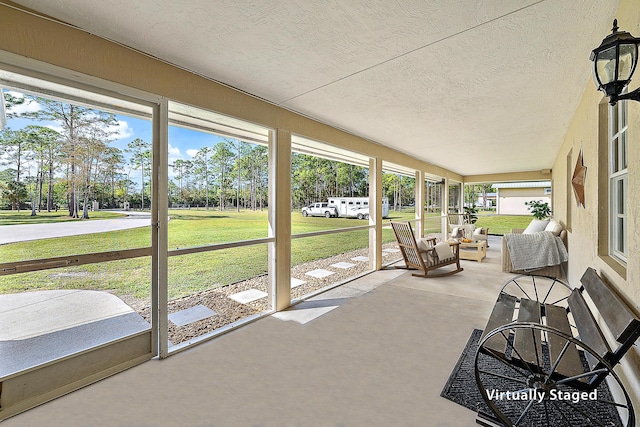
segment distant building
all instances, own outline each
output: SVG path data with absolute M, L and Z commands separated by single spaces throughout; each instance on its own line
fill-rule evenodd
M 527 208 L 525 202 L 536 200 L 540 200 L 551 205 L 551 181 L 541 181 L 539 182 L 524 182 L 502 183 L 495 183 L 492 187 L 496 189 L 496 203 L 497 201 L 496 213 L 506 215 L 531 215 L 531 213 Z
M 478 207 L 484 209 L 488 209 L 496 207 L 497 202 L 496 198 L 498 193 L 492 192 L 486 194 L 486 201 L 482 193 L 478 196 L 477 200 L 475 203 L 476 207 Z

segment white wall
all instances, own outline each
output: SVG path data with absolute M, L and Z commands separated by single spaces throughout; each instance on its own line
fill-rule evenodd
M 535 200 L 540 200 L 543 202 L 547 202 L 550 206 L 552 201 L 550 196 L 544 194 L 544 189 L 540 188 L 500 188 L 497 192 L 497 213 L 505 215 L 531 215 L 531 214 L 524 202 L 529 202 Z

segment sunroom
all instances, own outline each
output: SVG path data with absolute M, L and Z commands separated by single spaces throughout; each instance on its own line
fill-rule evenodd
M 630 100 L 611 107 L 592 82 L 589 55 L 617 20 L 621 29 L 640 35 L 640 6 L 631 0 L 554 3 L 548 1 L 486 2 L 470 7 L 468 2 L 307 4 L 292 1 L 239 4 L 199 2 L 49 2 L 23 0 L 0 3 L 0 87 L 18 104 L 6 106 L 8 128 L 46 127 L 57 132 L 58 155 L 50 163 L 66 187 L 48 198 L 36 155 L 24 165 L 25 201 L 32 210 L 40 189 L 43 211 L 55 196 L 71 214 L 106 217 L 85 223 L 106 223 L 123 215 L 141 226 L 96 234 L 43 235 L 0 243 L 3 355 L 17 361 L 0 373 L 0 419 L 22 424 L 53 417 L 57 422 L 88 423 L 92 414 L 64 416 L 66 398 L 125 393 L 135 415 L 114 417 L 115 425 L 142 424 L 151 410 L 166 404 L 156 391 L 143 398 L 113 384 L 135 371 L 173 378 L 176 389 L 165 391 L 187 396 L 205 393 L 205 384 L 181 383 L 179 363 L 227 363 L 238 375 L 218 378 L 231 391 L 248 393 L 236 404 L 216 393 L 227 409 L 203 409 L 203 401 L 176 412 L 187 424 L 302 425 L 302 417 L 288 423 L 281 410 L 310 414 L 317 425 L 377 425 L 373 386 L 387 397 L 382 408 L 404 408 L 399 424 L 417 425 L 441 404 L 439 396 L 432 396 L 424 411 L 394 403 L 393 390 L 405 397 L 402 381 L 430 396 L 411 376 L 450 373 L 472 328 L 482 328 L 499 287 L 509 276 L 500 271 L 500 236 L 490 236 L 486 263 L 465 261 L 465 271 L 446 279 L 416 279 L 392 267 L 403 264 L 388 219 L 409 221 L 417 237 L 449 234 L 448 214 L 464 209 L 464 186 L 483 183 L 550 182 L 553 216 L 567 231 L 569 258 L 565 279 L 575 288 L 586 268 L 593 267 L 638 314 L 640 299 L 640 267 L 632 255 L 639 245 L 634 207 L 639 205 L 635 125 L 640 124 L 640 106 Z M 101 170 L 90 149 L 89 123 L 99 116 L 105 121 L 95 132 L 121 132 L 130 138 L 102 137 L 126 157 L 119 176 Z M 366 218 L 303 217 L 299 208 L 331 197 L 368 206 Z M 322 329 L 315 320 L 298 329 L 268 329 L 274 319 L 286 319 L 295 309 L 326 318 L 355 306 L 341 321 L 353 323 L 340 338 L 341 323 Z M 633 346 L 616 370 L 636 407 L 640 407 L 640 353 Z M 379 357 L 364 351 L 373 336 L 358 337 L 358 329 L 381 327 L 381 335 L 399 349 Z M 302 344 L 316 350 L 321 341 L 345 366 L 316 366 Z M 354 383 L 340 404 L 324 395 L 354 368 Z M 73 139 L 74 126 L 58 124 L 72 105 L 87 124 L 82 138 Z M 577 163 L 586 168 L 583 204 L 577 204 L 572 184 Z M 367 380 L 364 371 L 379 369 L 396 356 L 390 382 Z M 271 346 L 294 349 L 301 355 L 281 366 Z M 326 393 L 300 386 L 307 372 L 315 382 L 327 374 Z M 441 425 L 468 425 L 470 411 L 451 406 L 462 422 L 440 420 Z M 298 408 L 264 394 L 282 389 Z M 110 376 L 114 376 L 54 402 L 43 403 Z M 369 359 L 362 366 L 346 358 L 348 351 Z M 401 355 L 419 351 L 425 368 Z M 348 417 L 349 405 L 372 406 Z M 420 338 L 420 330 L 414 323 L 424 322 L 432 331 Z M 314 405 L 293 397 L 298 393 L 313 395 Z M 230 354 L 260 366 L 243 368 Z M 127 399 L 113 396 L 113 403 L 123 412 Z M 464 316 L 465 331 L 450 332 Z M 250 391 L 251 372 L 256 376 L 256 394 Z M 425 377 L 426 388 L 444 386 Z M 166 378 L 150 387 L 170 387 Z M 3 165 L 15 163 L 4 150 Z M 380 426 L 391 421 L 378 413 Z M 358 304 L 344 296 L 354 291 Z M 286 379 L 287 366 L 297 375 Z

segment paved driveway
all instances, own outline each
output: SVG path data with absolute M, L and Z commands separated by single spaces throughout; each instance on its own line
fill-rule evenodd
M 59 237 L 115 231 L 141 227 L 150 226 L 151 222 L 151 214 L 142 212 L 125 212 L 128 216 L 120 218 L 100 220 L 63 222 L 42 224 L 25 224 L 0 226 L 0 245 L 10 243 Z

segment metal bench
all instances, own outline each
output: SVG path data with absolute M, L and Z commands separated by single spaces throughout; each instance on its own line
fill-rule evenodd
M 510 280 L 502 288 L 479 343 L 475 361 L 475 377 L 480 393 L 493 414 L 479 412 L 477 422 L 486 426 L 500 425 L 511 426 L 541 425 L 556 426 L 635 426 L 635 416 L 632 404 L 623 384 L 613 369 L 621 360 L 640 335 L 640 321 L 637 315 L 598 275 L 592 268 L 588 268 L 581 279 L 582 286 L 572 290 L 565 282 L 552 277 L 521 275 Z M 604 320 L 617 345 L 612 349 L 595 319 L 594 314 Z M 585 296 L 590 298 L 597 311 L 592 312 Z M 611 418 L 619 418 L 612 424 Z

